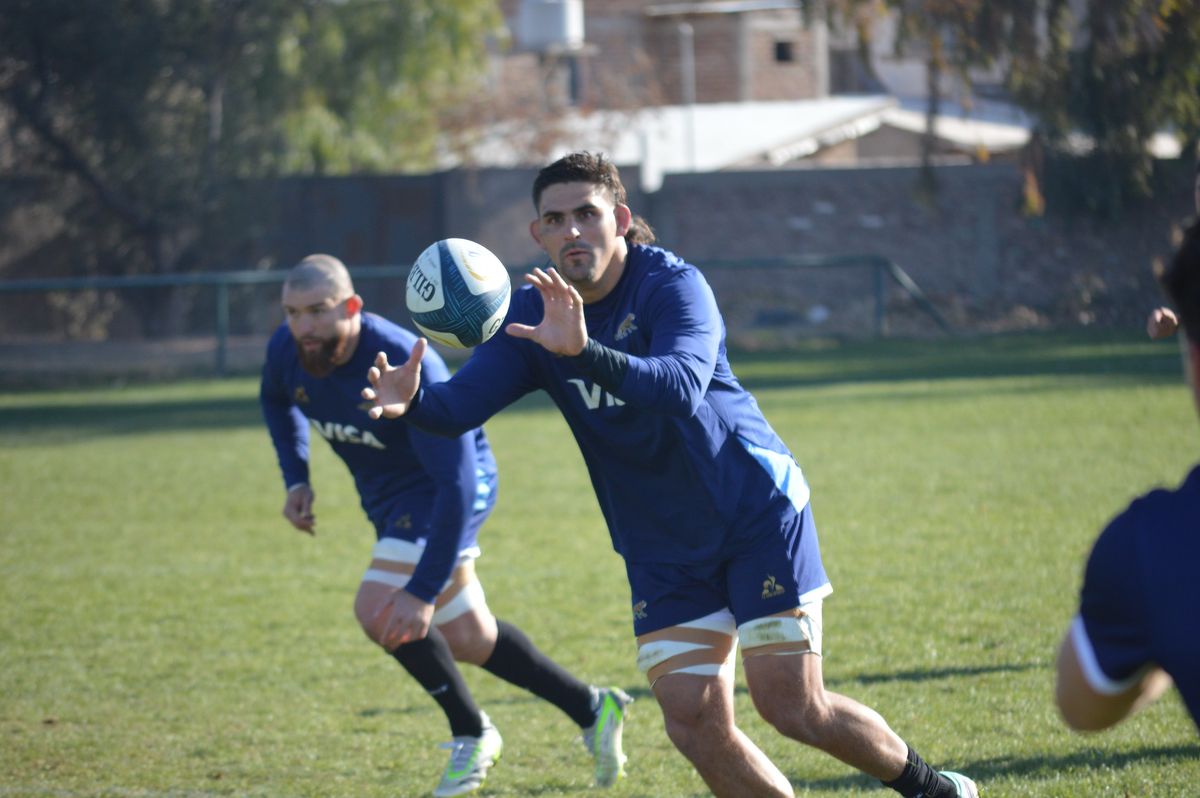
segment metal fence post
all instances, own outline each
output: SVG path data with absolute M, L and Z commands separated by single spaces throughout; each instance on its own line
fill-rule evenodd
M 216 376 L 221 377 L 226 376 L 227 360 L 227 345 L 229 330 L 229 283 L 225 280 L 220 280 L 216 285 L 216 333 L 217 337 L 215 359 Z
M 877 338 L 885 338 L 888 332 L 887 327 L 886 300 L 885 264 L 876 258 L 870 258 L 872 268 L 875 300 L 875 329 Z

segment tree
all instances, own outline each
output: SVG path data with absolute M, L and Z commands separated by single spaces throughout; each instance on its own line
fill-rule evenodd
M 479 43 L 496 31 L 501 18 L 491 0 L 97 0 L 4 0 L 4 23 L 0 28 L 0 121 L 11 158 L 7 171 L 43 175 L 55 188 L 73 245 L 80 248 L 74 260 L 96 273 L 169 273 L 216 264 L 249 218 L 244 212 L 247 181 L 282 173 L 330 173 L 428 167 L 432 164 L 438 107 L 484 68 L 488 53 Z M 168 303 L 156 301 L 148 326 L 160 329 L 181 314 Z
M 834 10 L 843 19 L 851 20 L 859 35 L 870 35 L 871 19 L 885 11 L 898 15 L 901 34 L 896 41 L 899 53 L 923 53 L 928 71 L 930 121 L 937 112 L 942 92 L 941 74 L 957 77 L 961 86 L 970 87 L 972 69 L 1000 67 L 1014 100 L 1038 120 L 1034 135 L 1035 146 L 1043 151 L 1047 171 L 1056 172 L 1057 198 L 1063 206 L 1078 204 L 1092 212 L 1109 215 L 1149 194 L 1152 161 L 1147 144 L 1157 132 L 1171 128 L 1192 144 L 1200 137 L 1200 4 L 1192 0 L 1090 0 L 1074 4 L 1064 0 L 835 0 Z M 929 166 L 928 135 L 923 162 Z
M 1185 142 L 1195 142 L 1200 131 L 1200 5 L 1191 0 L 1090 0 L 1081 19 L 1073 18 L 1063 3 L 1044 19 L 1048 35 L 1043 59 L 1015 59 L 1009 81 L 1018 102 L 1039 118 L 1037 134 L 1045 142 L 1047 194 L 1060 205 L 1080 207 L 1100 216 L 1111 216 L 1152 193 L 1153 156 L 1148 146 L 1153 135 L 1162 131 L 1173 131 Z

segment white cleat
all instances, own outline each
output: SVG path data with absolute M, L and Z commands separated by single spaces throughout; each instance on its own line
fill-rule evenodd
M 449 798 L 473 792 L 481 786 L 489 770 L 501 756 L 502 738 L 486 713 L 481 713 L 483 728 L 479 737 L 461 736 L 454 737 L 452 742 L 443 744 L 442 747 L 450 749 L 450 760 L 440 783 L 433 794 L 436 798 Z

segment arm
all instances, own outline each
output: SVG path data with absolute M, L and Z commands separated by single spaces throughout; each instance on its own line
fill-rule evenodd
M 1152 643 L 1147 626 L 1152 613 L 1147 603 L 1137 542 L 1144 532 L 1135 515 L 1136 504 L 1111 522 L 1095 542 L 1086 565 L 1078 613 L 1063 638 L 1058 654 L 1055 701 L 1067 725 L 1078 730 L 1100 730 L 1114 725 L 1155 700 L 1171 684 L 1169 677 L 1154 663 Z
M 376 404 L 368 412 L 372 418 L 398 418 L 402 416 L 419 429 L 446 437 L 457 437 L 480 426 L 495 413 L 537 387 L 529 365 L 518 349 L 516 341 L 498 335 L 479 347 L 450 380 L 430 385 L 421 385 L 421 358 L 428 347 L 425 338 L 419 339 L 406 363 L 396 367 L 390 365 L 386 353 L 380 352 L 367 376 L 371 386 L 362 390 L 362 396 Z
M 510 335 L 533 340 L 552 352 L 572 357 L 578 368 L 607 390 L 632 405 L 655 412 L 688 417 L 697 411 L 714 373 L 722 331 L 719 312 L 709 287 L 694 270 L 682 273 L 657 288 L 645 305 L 649 317 L 638 320 L 652 331 L 649 356 L 635 357 L 604 346 L 587 337 L 582 298 L 553 268 L 547 272 L 537 269 L 525 278 L 540 291 L 545 309 L 543 321 L 535 327 L 516 324 L 508 325 Z
M 312 511 L 315 495 L 309 483 L 308 454 L 309 448 L 308 427 L 304 416 L 290 401 L 280 383 L 269 356 L 264 366 L 260 388 L 260 405 L 277 457 L 287 492 L 282 514 L 297 529 L 314 535 L 315 517 Z
M 657 288 L 645 305 L 650 314 L 647 320 L 651 334 L 650 351 L 647 357 L 630 356 L 628 372 L 613 393 L 630 404 L 664 414 L 685 417 L 693 416 L 701 404 L 714 374 L 723 330 L 720 314 L 710 288 L 695 270 L 680 274 Z
M 435 490 L 426 547 L 406 588 L 409 593 L 431 604 L 448 580 L 459 555 L 463 533 L 472 515 L 476 491 L 474 436 L 471 432 L 452 439 L 410 429 L 410 438 L 415 454 L 434 482 Z
M 1097 731 L 1110 728 L 1156 700 L 1172 683 L 1170 677 L 1160 668 L 1153 666 L 1147 668 L 1131 682 L 1114 692 L 1097 689 L 1084 671 L 1098 668 L 1081 618 L 1077 618 L 1064 636 L 1058 653 L 1055 701 L 1066 724 L 1076 731 Z

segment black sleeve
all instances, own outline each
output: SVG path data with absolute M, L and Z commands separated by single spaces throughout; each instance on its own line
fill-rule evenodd
M 624 381 L 628 368 L 628 356 L 624 353 L 605 346 L 589 337 L 583 351 L 579 354 L 569 358 L 580 370 L 588 375 L 603 388 L 611 392 L 617 391 Z

